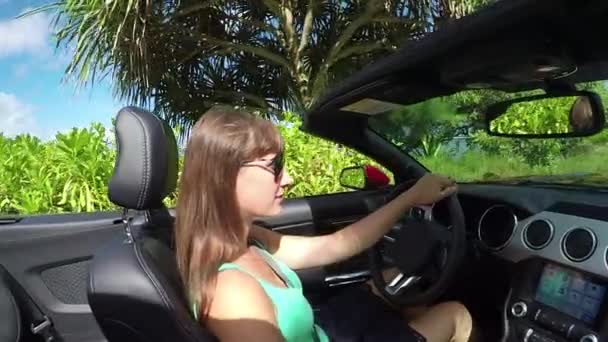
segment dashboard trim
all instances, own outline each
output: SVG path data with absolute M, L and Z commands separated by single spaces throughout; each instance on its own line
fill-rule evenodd
M 537 220 L 533 220 L 527 223 L 523 229 L 522 235 L 523 233 L 524 242 L 528 247 L 534 250 L 540 250 L 544 248 L 552 242 L 555 236 L 555 228 L 553 224 L 550 220 L 546 219 L 541 219 Z M 527 238 L 526 233 L 529 227 L 532 223 L 537 222 L 537 221 L 541 221 L 547 223 L 550 228 L 550 235 L 548 239 L 545 243 L 540 246 L 536 247 L 531 245 Z
M 608 262 L 606 259 L 606 253 L 598 253 L 599 250 L 603 250 L 608 244 L 608 222 L 598 220 L 594 219 L 549 211 L 543 211 L 527 218 L 519 222 L 514 231 L 514 237 L 510 241 L 502 250 L 493 252 L 496 255 L 512 262 L 519 262 L 528 259 L 539 258 L 555 262 L 562 265 L 571 267 L 578 270 L 592 274 L 604 279 L 608 278 Z M 565 254 L 562 245 L 563 240 L 567 233 L 574 229 L 584 227 L 589 229 L 595 237 L 596 247 L 590 257 L 585 260 L 579 262 L 570 260 Z M 540 219 L 550 220 L 553 224 L 554 228 L 554 237 L 547 246 L 541 249 L 535 250 L 527 246 L 524 240 L 524 227 L 533 221 Z
M 483 244 L 483 246 L 489 250 L 496 252 L 503 250 L 507 246 L 508 246 L 513 239 L 515 235 L 517 229 L 518 223 L 518 217 L 510 207 L 506 205 L 502 204 L 497 204 L 491 206 L 485 210 L 479 220 L 477 228 L 477 237 L 479 241 Z M 492 210 L 499 207 L 503 207 L 507 209 L 512 215 L 514 220 L 514 224 L 510 235 L 506 242 L 501 245 L 497 247 L 491 247 L 486 244 L 481 237 L 481 230 L 483 221 L 487 214 Z
M 568 230 L 564 235 L 561 242 L 563 252 L 566 257 L 571 260 L 575 262 L 581 262 L 589 258 L 596 252 L 598 243 L 596 235 L 594 231 L 587 227 L 580 226 L 582 227 L 573 227 Z M 593 245 L 590 252 L 582 258 L 575 258 L 568 254 L 566 248 L 566 240 L 574 230 L 578 230 L 576 229 L 581 229 L 587 231 L 591 235 L 592 239 L 592 243 Z

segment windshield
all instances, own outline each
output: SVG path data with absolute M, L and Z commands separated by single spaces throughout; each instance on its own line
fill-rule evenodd
M 530 139 L 489 136 L 485 131 L 481 118 L 484 108 L 498 101 L 543 92 L 508 93 L 492 90 L 470 90 L 398 108 L 390 113 L 373 116 L 369 121 L 370 128 L 402 149 L 432 172 L 448 175 L 461 182 L 521 182 L 594 186 L 608 186 L 608 162 L 604 156 L 608 155 L 608 134 L 607 129 L 593 136 L 561 139 L 552 138 Z M 606 81 L 576 85 L 579 90 L 592 90 L 599 94 L 605 107 L 608 102 L 608 89 Z M 532 111 L 523 116 L 503 123 L 515 127 L 529 124 L 540 117 L 547 121 L 547 116 L 539 115 Z M 552 124 L 543 122 L 539 124 Z

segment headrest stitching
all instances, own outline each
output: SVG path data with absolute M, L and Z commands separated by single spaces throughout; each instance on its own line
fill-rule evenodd
M 145 126 L 142 121 L 136 113 L 131 112 L 135 118 L 141 126 L 143 135 L 144 143 L 142 147 L 143 151 L 143 159 L 144 163 L 143 168 L 143 177 L 142 175 L 143 181 L 142 187 L 138 196 L 137 208 L 141 208 L 145 197 L 145 192 L 147 189 L 148 183 L 147 176 L 148 172 L 147 171 L 148 167 L 147 150 L 147 137 L 146 133 Z
M 162 134 L 161 139 L 166 143 L 163 145 L 167 145 L 167 151 L 170 147 L 169 144 L 169 140 L 167 136 L 168 133 L 165 130 L 165 128 L 161 119 L 156 115 L 152 113 L 152 116 L 155 120 L 159 126 Z M 160 194 L 161 200 L 160 198 L 161 204 L 165 194 L 166 189 L 166 185 L 168 181 L 167 179 L 167 175 L 168 169 L 167 165 L 164 165 L 166 172 L 165 171 L 165 176 L 162 178 L 164 182 L 163 181 L 162 188 Z M 145 196 L 149 195 L 147 193 L 149 190 L 147 186 L 145 190 L 146 192 Z M 168 164 L 168 159 L 166 159 L 164 164 Z

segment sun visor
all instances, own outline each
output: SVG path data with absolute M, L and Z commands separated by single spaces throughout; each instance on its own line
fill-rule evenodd
M 399 104 L 383 101 L 370 98 L 365 98 L 358 101 L 348 105 L 341 107 L 340 110 L 345 111 L 353 112 L 368 115 L 376 115 L 381 114 L 392 111 L 402 106 Z

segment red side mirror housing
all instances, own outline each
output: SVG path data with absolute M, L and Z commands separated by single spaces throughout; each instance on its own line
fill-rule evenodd
M 366 183 L 365 188 L 368 189 L 372 189 L 384 187 L 390 185 L 390 178 L 381 170 L 371 165 L 363 165 Z

